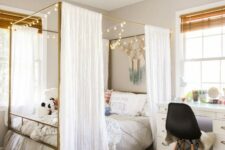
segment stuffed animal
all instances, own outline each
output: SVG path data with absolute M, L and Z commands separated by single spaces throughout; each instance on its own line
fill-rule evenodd
M 54 98 L 50 98 L 50 99 L 41 103 L 41 107 L 40 105 L 37 109 L 37 115 L 39 116 L 50 115 L 54 112 L 52 111 L 55 111 L 55 102 Z

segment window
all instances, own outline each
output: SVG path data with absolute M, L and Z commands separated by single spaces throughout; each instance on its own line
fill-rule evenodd
M 0 105 L 2 105 L 2 103 L 7 103 L 7 102 L 9 98 L 9 83 L 8 85 L 9 79 L 9 32 L 8 28 L 11 24 L 28 16 L 29 15 L 25 14 L 14 12 L 4 10 L 0 10 L 1 14 L 0 19 Z M 43 49 L 39 48 L 37 52 L 37 57 L 35 57 L 35 68 L 34 66 L 35 74 L 35 84 L 37 89 L 41 84 L 40 80 L 44 78 L 41 76 L 43 73 L 42 69 L 43 67 L 43 59 L 42 57 Z M 37 16 L 32 16 L 20 22 L 21 27 L 22 26 L 32 26 L 33 28 L 37 28 L 40 35 L 41 37 L 42 29 L 42 18 Z M 43 43 L 39 43 L 41 47 L 41 45 Z
M 9 69 L 9 31 L 6 29 L 4 29 L 0 28 L 0 86 L 0 104 L 2 103 L 6 103 L 8 100 L 8 89 L 9 73 L 8 75 Z
M 194 89 L 200 89 L 207 90 L 211 87 L 217 87 L 221 92 L 224 87 L 225 89 L 225 28 L 224 19 L 225 11 L 221 12 L 214 9 L 210 13 L 204 12 L 206 13 L 200 13 L 188 15 L 193 17 L 188 19 L 187 20 L 187 16 L 181 16 L 182 23 L 181 24 L 181 29 L 183 33 L 183 45 L 184 63 L 183 70 L 184 80 L 186 84 L 184 91 L 186 93 L 191 91 Z M 212 13 L 216 11 L 217 13 Z

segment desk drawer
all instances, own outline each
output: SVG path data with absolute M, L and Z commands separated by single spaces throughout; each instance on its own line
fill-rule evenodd
M 215 118 L 216 117 L 216 113 L 205 111 L 201 111 L 194 109 L 196 110 L 193 110 L 195 115 L 198 116 L 202 117 L 206 117 Z
M 160 106 L 159 108 L 159 112 L 162 113 L 168 114 L 167 113 L 168 108 L 164 106 Z
M 166 127 L 165 129 L 166 121 L 166 114 L 158 113 L 157 116 L 157 132 L 158 136 L 160 136 L 165 137 L 166 135 Z
M 225 121 L 225 114 L 223 113 L 217 113 L 216 118 L 219 119 L 224 119 Z
M 213 120 L 213 132 L 219 134 L 225 135 L 225 120 Z
M 221 135 L 217 134 L 216 137 L 216 141 L 213 147 L 213 150 L 225 150 L 225 135 Z

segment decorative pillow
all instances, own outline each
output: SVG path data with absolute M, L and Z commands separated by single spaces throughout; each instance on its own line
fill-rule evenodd
M 144 105 L 146 100 L 146 96 L 143 94 L 126 93 L 124 92 L 112 92 L 111 99 L 110 98 L 111 106 L 111 113 L 114 113 L 124 115 L 130 115 L 134 116 L 141 115 L 141 113 L 143 110 Z
M 105 93 L 105 103 L 109 104 L 110 102 L 110 98 L 113 91 L 114 90 L 106 90 Z
M 111 109 L 109 104 L 105 104 L 105 116 L 109 116 L 111 113 Z

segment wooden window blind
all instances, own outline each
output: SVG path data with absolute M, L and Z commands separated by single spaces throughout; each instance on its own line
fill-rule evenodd
M 219 7 L 202 11 L 193 13 L 187 14 L 180 16 L 181 20 L 181 32 L 188 32 L 196 30 L 200 30 L 201 29 L 215 27 L 225 25 L 225 6 L 221 6 L 223 7 Z
M 29 16 L 29 15 L 18 13 L 2 10 L 0 10 L 0 28 L 8 28 L 11 24 L 24 18 Z M 38 32 L 41 33 L 42 33 L 42 21 L 41 17 L 32 16 L 30 17 L 26 19 L 25 19 L 17 24 L 17 25 L 28 26 L 35 28 L 38 28 Z

